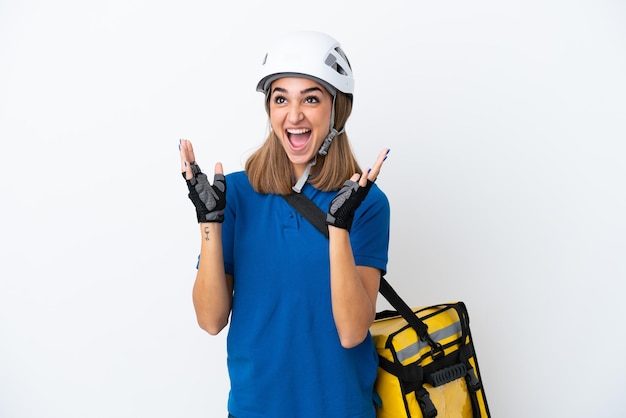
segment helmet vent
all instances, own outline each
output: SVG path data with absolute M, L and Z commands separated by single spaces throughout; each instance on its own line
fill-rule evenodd
M 336 58 L 334 55 L 330 54 L 326 56 L 325 63 L 325 64 L 330 67 L 335 68 Z
M 342 75 L 348 75 L 350 71 L 350 64 L 345 53 L 339 47 L 335 47 L 334 50 L 336 53 L 344 59 L 348 66 L 347 70 L 342 67 L 337 61 L 337 59 L 334 55 L 330 54 L 327 57 L 325 61 L 326 64 Z

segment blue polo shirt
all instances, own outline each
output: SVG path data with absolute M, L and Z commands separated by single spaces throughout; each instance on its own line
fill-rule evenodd
M 273 194 L 258 194 L 252 188 L 244 171 L 226 175 L 227 189 L 227 204 L 223 226 L 223 245 L 225 270 L 235 278 L 232 313 L 227 340 L 228 368 L 231 384 L 228 405 L 229 412 L 237 418 L 374 418 L 373 387 L 377 371 L 378 360 L 371 336 L 354 348 L 346 349 L 341 346 L 331 310 L 330 275 L 328 240 L 281 197 Z M 374 184 L 364 201 L 356 212 L 350 235 L 356 265 L 375 267 L 386 272 L 389 236 L 389 203 L 384 193 Z M 336 192 L 322 192 L 307 184 L 302 191 L 322 209 L 327 209 Z

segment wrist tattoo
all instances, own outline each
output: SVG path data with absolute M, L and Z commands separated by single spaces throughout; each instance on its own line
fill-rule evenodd
M 209 239 L 209 227 L 207 226 L 206 225 L 204 229 L 205 235 L 205 240 L 208 241 Z

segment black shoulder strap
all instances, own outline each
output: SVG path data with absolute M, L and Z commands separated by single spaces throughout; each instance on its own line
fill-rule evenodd
M 301 193 L 292 193 L 288 195 L 283 195 L 283 198 L 324 235 L 328 238 L 329 234 L 328 231 L 328 227 L 326 223 L 326 214 L 309 198 Z
M 431 342 L 428 335 L 428 327 L 422 320 L 417 317 L 413 311 L 397 293 L 385 278 L 381 277 L 380 287 L 379 291 L 416 332 L 421 339 L 426 341 L 430 344 Z
M 422 339 L 427 339 L 428 335 L 427 330 L 427 325 L 417 317 L 406 303 L 397 293 L 383 276 L 381 276 L 380 283 L 380 292 L 383 296 L 411 326 Z M 325 213 L 311 200 L 306 196 L 301 193 L 293 193 L 288 195 L 282 195 L 285 200 L 308 220 L 323 234 L 328 238 L 328 228 Z

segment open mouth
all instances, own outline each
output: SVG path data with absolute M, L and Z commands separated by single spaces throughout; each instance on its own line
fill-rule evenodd
M 287 135 L 290 145 L 294 151 L 299 151 L 305 149 L 311 137 L 311 129 L 305 128 L 301 128 L 299 129 L 287 129 L 286 131 Z

